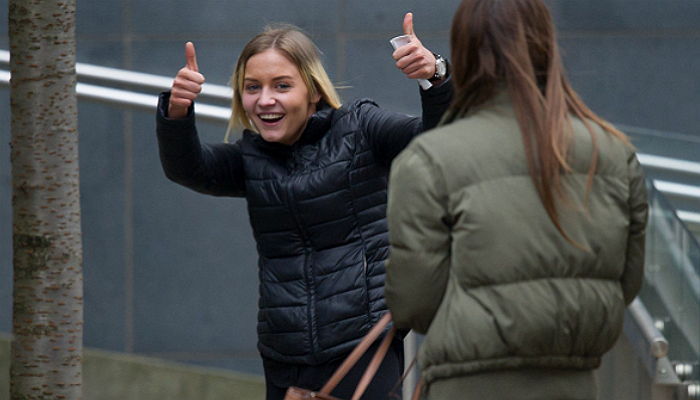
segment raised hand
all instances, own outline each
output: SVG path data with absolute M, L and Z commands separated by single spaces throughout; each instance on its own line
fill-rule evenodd
M 392 56 L 396 61 L 396 67 L 402 71 L 408 78 L 415 79 L 431 79 L 435 74 L 435 57 L 432 52 L 425 48 L 415 34 L 413 26 L 413 14 L 409 12 L 405 14 L 403 25 L 404 34 L 410 37 L 410 42 L 406 45 L 400 47 L 393 52 Z
M 186 116 L 189 108 L 201 91 L 205 79 L 203 75 L 199 73 L 196 57 L 195 47 L 192 42 L 185 43 L 185 53 L 186 65 L 178 71 L 171 88 L 171 94 L 168 109 L 168 118 L 182 118 Z

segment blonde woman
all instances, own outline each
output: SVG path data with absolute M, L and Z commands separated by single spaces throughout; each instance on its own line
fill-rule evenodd
M 542 0 L 463 0 L 453 19 L 451 38 L 455 99 L 447 113 L 444 126 L 420 136 L 393 162 L 388 210 L 391 253 L 387 268 L 386 299 L 397 327 L 414 329 L 426 335 L 419 356 L 428 399 L 495 399 L 580 400 L 597 398 L 593 369 L 600 365 L 601 356 L 614 345 L 622 329 L 624 309 L 639 291 L 643 274 L 645 229 L 647 210 L 644 178 L 633 149 L 624 135 L 590 111 L 575 93 L 565 78 L 550 14 Z
M 260 295 L 258 321 L 259 350 L 263 360 L 268 400 L 283 398 L 288 385 L 318 390 L 345 357 L 386 310 L 383 293 L 388 242 L 385 216 L 388 173 L 391 161 L 417 134 L 436 125 L 451 100 L 451 87 L 445 74 L 436 73 L 436 58 L 413 34 L 411 13 L 404 20 L 405 33 L 411 36 L 411 42 L 392 53 L 398 68 L 410 78 L 433 79 L 433 88 L 420 91 L 423 107 L 422 119 L 384 110 L 370 100 L 359 100 L 343 106 L 321 63 L 316 45 L 297 28 L 286 26 L 267 29 L 244 46 L 231 80 L 234 93 L 230 129 L 243 128 L 242 138 L 231 144 L 201 144 L 195 131 L 193 103 L 205 79 L 199 72 L 192 43 L 186 45 L 186 66 L 178 72 L 171 91 L 161 95 L 156 120 L 162 166 L 170 180 L 209 195 L 245 197 L 259 256 Z M 401 339 L 397 339 L 366 395 L 366 399 L 383 399 L 400 377 L 404 365 Z M 349 399 L 367 361 L 363 359 L 332 395 Z

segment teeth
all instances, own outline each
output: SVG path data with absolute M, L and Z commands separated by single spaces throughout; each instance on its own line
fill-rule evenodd
M 285 115 L 283 114 L 260 114 L 259 117 L 263 120 L 275 120 L 280 119 Z

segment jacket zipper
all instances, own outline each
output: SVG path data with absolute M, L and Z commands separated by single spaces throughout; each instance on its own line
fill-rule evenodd
M 363 279 L 366 296 L 367 310 L 367 318 L 370 323 L 372 322 L 372 317 L 371 312 L 369 287 L 368 266 L 367 258 L 364 248 L 363 251 L 362 257 L 363 261 L 363 268 L 364 274 Z
M 316 353 L 314 338 L 315 324 L 313 320 L 312 312 L 313 300 L 314 296 L 313 289 L 313 275 L 311 266 L 309 262 L 310 256 L 310 241 L 303 226 L 299 217 L 292 189 L 292 178 L 285 183 L 288 205 L 298 230 L 301 236 L 304 248 L 304 271 L 307 288 L 307 318 L 309 325 L 309 342 L 312 354 Z M 294 172 L 296 165 L 296 152 L 294 151 L 291 155 L 293 158 L 293 165 L 290 172 Z M 293 175 L 290 173 L 290 179 Z

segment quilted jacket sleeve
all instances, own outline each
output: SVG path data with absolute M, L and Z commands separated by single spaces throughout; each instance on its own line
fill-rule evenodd
M 385 297 L 397 327 L 413 329 L 420 333 L 426 333 L 440 305 L 445 292 L 448 279 L 451 241 L 450 236 L 450 227 L 447 221 L 447 201 L 440 174 L 415 147 L 410 147 L 396 159 L 392 166 L 389 190 L 388 219 L 391 250 L 386 269 Z
M 198 192 L 218 196 L 245 196 L 245 183 L 242 157 L 238 144 L 228 144 L 224 143 L 212 145 L 200 143 L 195 126 L 194 107 L 191 107 L 187 117 L 175 120 L 166 118 L 166 113 L 169 97 L 169 91 L 160 95 L 156 118 L 157 134 L 161 163 L 166 176 L 171 180 Z
M 384 110 L 371 101 L 363 103 L 360 116 L 364 131 L 375 154 L 389 163 L 407 146 L 414 137 L 423 132 L 437 126 L 442 116 L 447 109 L 451 101 L 453 92 L 452 81 L 448 79 L 440 85 L 426 90 L 420 90 L 422 110 L 422 117 L 420 118 L 400 113 Z
M 641 287 L 643 279 L 643 275 L 645 248 L 645 231 L 648 215 L 648 206 L 645 182 L 643 172 L 635 154 L 633 152 L 628 159 L 629 183 L 629 192 L 628 205 L 630 216 L 625 267 L 621 278 L 621 282 L 625 303 L 629 305 L 638 293 Z

